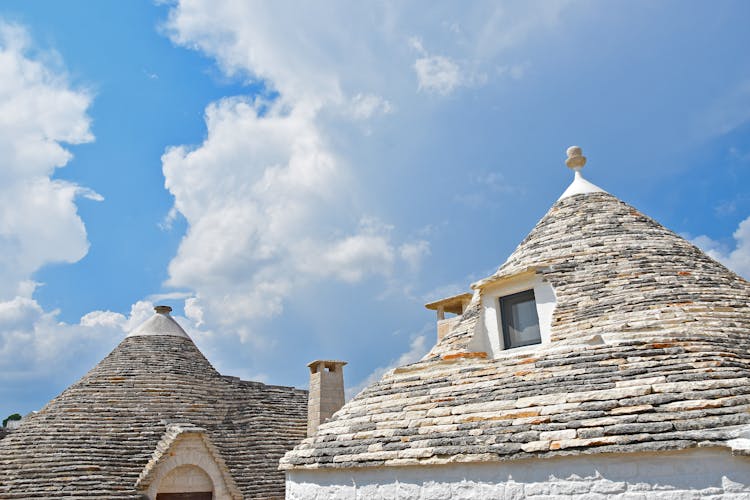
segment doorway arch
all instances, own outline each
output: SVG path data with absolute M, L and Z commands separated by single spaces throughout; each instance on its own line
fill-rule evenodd
M 175 467 L 165 475 L 159 483 L 156 500 L 212 500 L 214 496 L 214 485 L 208 473 L 198 466 L 191 464 L 186 464 Z

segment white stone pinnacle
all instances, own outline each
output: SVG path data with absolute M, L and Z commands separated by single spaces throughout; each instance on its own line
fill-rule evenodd
M 600 192 L 604 193 L 605 191 L 584 178 L 580 172 L 585 165 L 587 159 L 582 153 L 582 149 L 577 146 L 570 146 L 566 152 L 567 156 L 566 165 L 575 172 L 573 181 L 570 185 L 560 197 L 558 201 L 577 194 L 584 194 Z

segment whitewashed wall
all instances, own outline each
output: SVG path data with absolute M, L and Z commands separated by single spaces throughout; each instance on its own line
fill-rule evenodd
M 536 499 L 632 500 L 750 499 L 750 457 L 734 457 L 726 447 L 665 453 L 575 456 L 541 460 L 525 460 L 496 464 L 460 464 L 445 466 L 327 471 L 288 471 L 286 500 L 352 500 L 356 499 L 421 500 L 473 500 L 538 498 Z

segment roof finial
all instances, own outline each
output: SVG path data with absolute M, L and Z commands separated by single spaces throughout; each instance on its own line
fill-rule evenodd
M 566 165 L 570 168 L 576 172 L 580 171 L 586 163 L 586 157 L 582 153 L 582 149 L 577 146 L 571 146 L 566 150 L 567 156 Z
M 571 146 L 566 150 L 567 155 L 566 164 L 569 168 L 575 172 L 573 181 L 558 200 L 560 200 L 578 194 L 585 194 L 590 193 L 605 192 L 604 190 L 584 179 L 580 171 L 586 163 L 586 158 L 582 153 L 582 149 L 577 146 Z
M 154 307 L 155 312 L 159 314 L 169 314 L 172 310 L 173 309 L 169 306 L 163 305 L 158 305 Z

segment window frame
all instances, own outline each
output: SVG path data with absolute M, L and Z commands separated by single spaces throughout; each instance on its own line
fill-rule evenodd
M 499 307 L 501 327 L 503 339 L 504 349 L 511 349 L 535 345 L 542 344 L 543 339 L 537 306 L 535 293 L 533 288 L 530 289 L 499 297 Z M 512 345 L 509 332 L 510 320 L 510 308 L 515 304 L 529 301 L 533 302 L 534 306 L 533 310 L 536 317 L 536 322 L 539 333 L 538 337 L 532 342 L 521 343 L 516 345 Z

